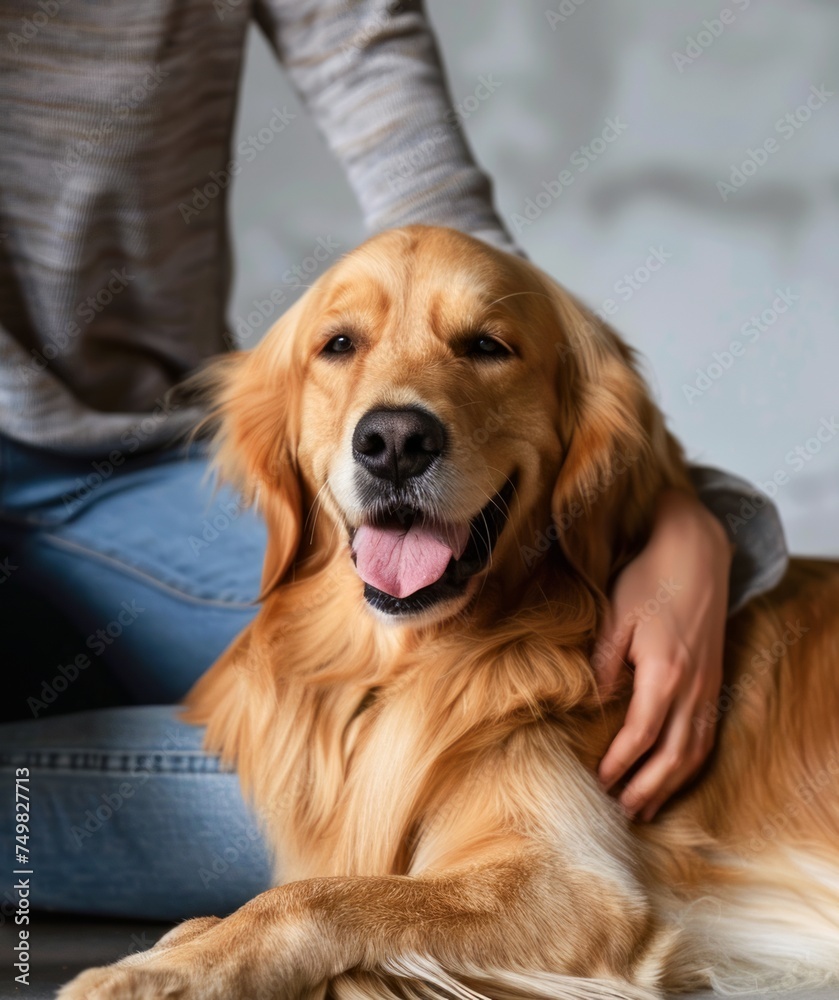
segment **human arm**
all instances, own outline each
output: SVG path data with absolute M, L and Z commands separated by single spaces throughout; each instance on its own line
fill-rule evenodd
M 255 14 L 309 111 L 344 170 L 371 231 L 413 223 L 438 224 L 460 229 L 510 252 L 521 253 L 493 209 L 490 181 L 473 160 L 447 87 L 434 38 L 419 0 L 391 3 L 380 0 L 258 0 Z M 490 94 L 493 80 L 475 81 Z

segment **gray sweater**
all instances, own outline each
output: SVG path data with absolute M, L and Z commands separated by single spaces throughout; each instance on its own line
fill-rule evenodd
M 291 117 L 279 107 L 264 128 L 232 148 L 231 139 L 247 28 L 252 17 L 260 24 L 350 180 L 371 231 L 412 222 L 440 223 L 464 230 L 509 251 L 517 250 L 493 209 L 489 182 L 470 156 L 446 90 L 434 41 L 419 0 L 140 0 L 134 1 L 24 0 L 0 8 L 0 401 L 0 432 L 30 445 L 93 456 L 131 447 L 158 448 L 177 440 L 198 416 L 189 406 L 167 404 L 166 393 L 205 360 L 233 342 L 224 322 L 231 275 L 226 201 L 230 182 L 268 141 L 280 140 Z M 775 510 L 765 506 L 739 535 L 731 606 L 780 579 L 787 559 Z M 730 477 L 696 472 L 701 495 L 718 513 L 748 486 Z

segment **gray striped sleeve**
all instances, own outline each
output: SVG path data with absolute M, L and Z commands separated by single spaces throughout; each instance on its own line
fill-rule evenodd
M 771 501 L 745 480 L 725 472 L 708 467 L 692 466 L 690 470 L 691 479 L 702 501 L 720 520 L 735 548 L 730 578 L 729 615 L 733 614 L 745 605 L 751 598 L 768 591 L 778 584 L 786 571 L 789 561 L 782 525 L 777 510 Z
M 257 18 L 276 49 L 295 86 L 344 169 L 371 231 L 417 222 L 444 225 L 460 229 L 510 252 L 520 252 L 493 209 L 490 180 L 474 163 L 447 90 L 435 42 L 427 24 L 421 0 L 394 3 L 383 0 L 258 0 Z M 482 84 L 487 91 L 495 84 L 491 77 Z

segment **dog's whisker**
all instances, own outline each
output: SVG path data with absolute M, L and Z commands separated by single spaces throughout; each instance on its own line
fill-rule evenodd
M 488 304 L 487 309 L 510 298 L 520 296 L 529 295 L 533 295 L 546 298 L 550 301 L 553 301 L 550 295 L 544 292 L 533 290 L 519 290 L 521 291 L 512 292 L 498 298 Z
M 502 496 L 500 499 L 504 505 L 504 513 L 508 523 L 512 521 L 511 528 L 517 544 L 521 550 L 522 543 L 519 531 L 519 526 L 512 520 L 512 516 L 511 504 L 514 500 L 518 501 L 519 498 L 518 489 L 514 481 L 507 477 L 506 482 L 511 486 L 511 492 L 509 501 Z
M 313 541 L 316 528 L 317 517 L 323 507 L 320 497 L 329 484 L 327 480 L 320 488 L 315 495 L 305 521 L 303 528 L 302 534 L 305 535 L 310 519 L 312 520 L 312 532 L 309 539 L 310 543 Z

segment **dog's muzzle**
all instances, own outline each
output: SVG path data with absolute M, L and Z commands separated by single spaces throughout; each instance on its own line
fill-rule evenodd
M 375 408 L 363 415 L 355 428 L 352 443 L 358 493 L 368 514 L 363 523 L 350 531 L 351 554 L 365 587 L 365 598 L 374 607 L 393 616 L 419 613 L 435 604 L 462 595 L 469 581 L 484 568 L 505 523 L 514 486 L 511 478 L 471 520 L 442 520 L 434 512 L 440 509 L 438 468 L 446 450 L 449 435 L 439 419 L 421 406 L 401 408 Z

